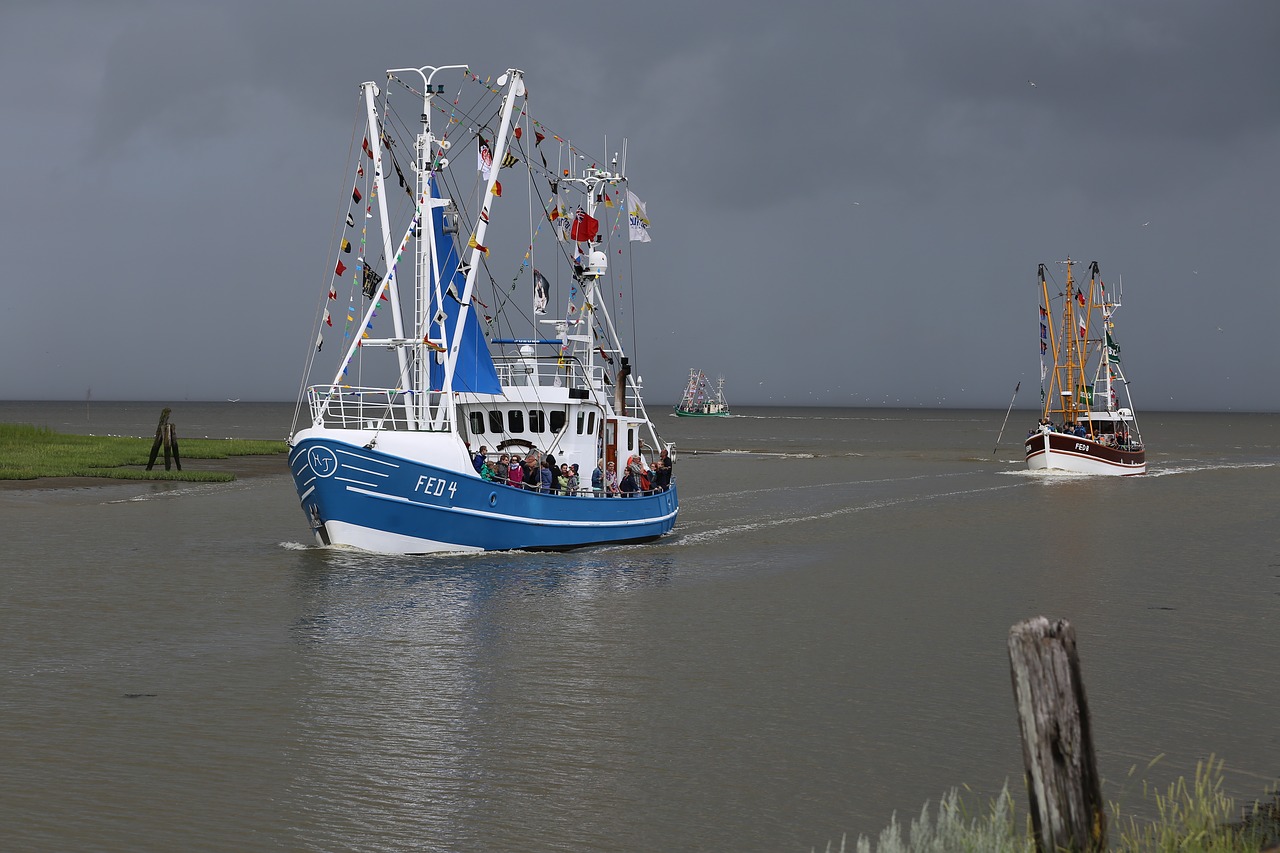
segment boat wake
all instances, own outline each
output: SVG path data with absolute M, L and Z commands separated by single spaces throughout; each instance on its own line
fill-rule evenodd
M 205 483 L 189 487 L 153 491 L 124 498 L 120 498 L 104 501 L 103 504 L 113 504 L 139 502 L 204 495 L 227 490 L 229 486 L 237 488 L 244 488 L 243 484 L 234 481 L 219 483 Z M 146 481 L 131 481 L 141 483 Z
M 679 533 L 678 540 L 681 545 L 706 543 L 749 532 L 799 524 L 818 522 L 869 511 L 932 501 L 999 491 L 1018 487 L 1023 484 L 1014 484 L 994 486 L 893 499 L 878 500 L 856 505 L 845 506 L 823 512 L 779 518 L 772 518 L 717 527 L 702 531 L 691 532 L 686 529 Z
M 1217 464 L 1201 464 L 1179 465 L 1166 468 L 1156 468 L 1148 471 L 1146 477 L 1156 477 L 1179 474 L 1196 473 L 1204 471 L 1258 468 L 1272 468 L 1277 467 L 1277 463 L 1219 463 Z

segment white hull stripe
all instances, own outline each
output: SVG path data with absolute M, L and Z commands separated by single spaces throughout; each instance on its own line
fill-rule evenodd
M 541 526 L 595 528 L 626 527 L 665 521 L 674 518 L 677 514 L 675 510 L 660 516 L 640 519 L 630 519 L 603 521 L 589 521 L 542 519 L 449 506 L 445 507 L 422 503 L 393 495 L 388 495 L 347 485 L 348 490 L 368 497 L 401 503 L 417 507 L 467 515 L 475 517 Z M 625 498 L 590 498 L 594 500 L 628 500 Z

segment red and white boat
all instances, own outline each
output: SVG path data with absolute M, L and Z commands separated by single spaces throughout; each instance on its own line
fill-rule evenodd
M 1075 263 L 1069 258 L 1062 263 L 1067 267 L 1065 289 L 1052 298 L 1044 264 L 1039 265 L 1039 282 L 1041 289 L 1040 330 L 1042 417 L 1025 441 L 1026 460 L 1029 470 L 1051 469 L 1086 474 L 1125 475 L 1146 473 L 1145 452 L 1122 367 L 1119 346 L 1115 343 L 1113 314 L 1121 305 L 1121 287 L 1103 284 L 1097 262 L 1090 262 L 1088 285 L 1077 284 L 1071 271 Z

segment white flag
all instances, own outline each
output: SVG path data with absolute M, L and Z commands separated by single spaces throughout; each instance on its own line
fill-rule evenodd
M 648 232 L 649 222 L 646 211 L 645 204 L 633 193 L 628 188 L 627 193 L 627 208 L 629 219 L 630 241 L 650 242 L 651 238 Z
M 481 174 L 484 180 L 488 181 L 491 175 L 492 159 L 492 153 L 488 141 L 482 136 L 478 135 L 477 164 L 477 169 Z

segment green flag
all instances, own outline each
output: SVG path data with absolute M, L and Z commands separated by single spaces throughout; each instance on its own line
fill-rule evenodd
M 1108 361 L 1112 363 L 1120 363 L 1120 347 L 1114 341 L 1109 330 L 1106 335 L 1106 341 Z

